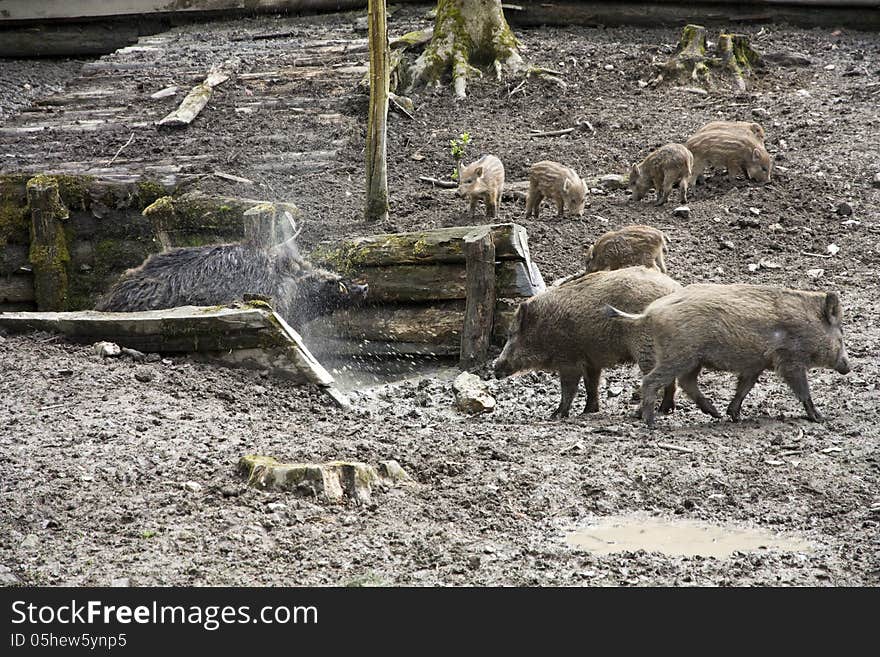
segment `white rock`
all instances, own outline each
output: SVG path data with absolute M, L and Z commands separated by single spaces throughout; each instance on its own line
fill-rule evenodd
M 832 256 L 837 254 L 840 250 L 840 247 L 833 243 L 829 244 L 826 248 L 826 252 L 832 255 Z
M 627 184 L 627 179 L 625 176 L 617 174 L 607 174 L 599 177 L 599 182 L 604 188 L 613 190 L 626 188 Z
M 494 411 L 496 400 L 490 395 L 486 384 L 480 377 L 468 372 L 464 372 L 457 376 L 453 383 L 453 390 L 455 394 L 455 404 L 458 409 L 470 414 Z
M 825 270 L 821 268 L 816 268 L 814 269 L 810 269 L 806 271 L 807 275 L 813 279 L 817 279 L 823 276 Z
M 159 99 L 175 95 L 179 89 L 177 86 L 169 86 L 158 91 L 154 93 L 149 97 L 152 99 Z
M 95 353 L 102 357 L 119 357 L 121 354 L 121 349 L 117 344 L 110 342 L 103 341 L 94 344 L 94 349 Z
M 810 97 L 811 94 L 805 89 L 799 89 L 795 92 L 798 96 L 803 97 Z
M 614 70 L 614 66 L 611 64 L 607 64 L 603 67 L 606 71 L 610 71 Z
M 688 219 L 690 216 L 690 211 L 689 206 L 684 205 L 677 207 L 673 210 L 673 215 L 677 217 Z
M 755 207 L 749 207 L 749 211 L 756 216 L 757 216 L 761 214 L 761 210 L 759 208 Z
M 273 512 L 278 512 L 286 510 L 287 506 L 285 504 L 278 502 L 273 502 L 266 505 L 268 509 Z
M 194 481 L 189 481 L 184 483 L 183 487 L 187 490 L 194 493 L 199 493 L 202 489 L 202 485 Z
M 753 273 L 758 271 L 760 267 L 760 265 L 756 263 L 750 263 L 747 265 L 748 271 Z
M 20 544 L 20 547 L 26 549 L 33 549 L 39 547 L 39 538 L 34 534 L 28 534 L 22 541 Z
M 763 269 L 767 269 L 772 270 L 777 269 L 781 269 L 782 265 L 778 263 L 772 261 L 766 260 L 761 260 L 758 265 Z
M 836 66 L 833 64 L 829 64 L 824 67 L 824 70 L 828 71 L 832 71 L 836 69 Z

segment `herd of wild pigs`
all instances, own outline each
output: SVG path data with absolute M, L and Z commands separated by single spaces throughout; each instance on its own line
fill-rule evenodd
M 518 305 L 507 342 L 493 366 L 496 378 L 538 369 L 559 373 L 562 399 L 550 418 L 567 418 L 582 378 L 588 395 L 584 414 L 599 411 L 598 387 L 603 368 L 636 362 L 642 373 L 640 417 L 653 428 L 657 401 L 662 413 L 674 412 L 676 384 L 706 413 L 717 418 L 721 415 L 700 390 L 697 379 L 703 367 L 738 373 L 736 391 L 726 410 L 732 421 L 740 419 L 742 402 L 764 370 L 773 369 L 788 384 L 812 421 L 823 419 L 814 407 L 805 372 L 822 366 L 846 374 L 850 369 L 842 336 L 841 302 L 836 294 L 754 285 L 681 285 L 668 275 L 665 257 L 670 244 L 662 231 L 638 224 L 604 234 L 584 251 L 584 270 Z M 293 237 L 278 245 L 244 243 L 173 249 L 155 255 L 123 276 L 99 303 L 99 310 L 127 311 L 228 303 L 253 293 L 273 299 L 277 311 L 296 329 L 314 317 L 364 301 L 368 287 L 315 267 L 300 256 Z M 702 127 L 683 144 L 666 144 L 632 166 L 628 176 L 634 202 L 654 188 L 659 206 L 665 203 L 676 184 L 683 202 L 707 166 L 726 168 L 731 181 L 741 172 L 754 181 L 769 181 L 773 163 L 764 145 L 765 131 L 758 123 L 714 121 Z M 574 169 L 545 159 L 530 166 L 525 216 L 537 217 L 544 198 L 555 203 L 559 216 L 583 213 L 588 187 Z M 458 195 L 469 200 L 471 216 L 482 201 L 488 218 L 497 216 L 505 178 L 503 162 L 495 155 L 485 155 L 469 165 L 458 167 Z
M 735 394 L 725 410 L 732 421 L 740 420 L 743 400 L 765 370 L 774 369 L 804 406 L 808 420 L 822 420 L 812 401 L 806 371 L 820 366 L 845 374 L 851 370 L 843 341 L 841 304 L 837 294 L 758 285 L 695 284 L 683 287 L 667 275 L 665 257 L 669 245 L 665 235 L 653 227 L 637 225 L 606 233 L 585 251 L 583 272 L 522 303 L 517 309 L 506 344 L 493 367 L 496 378 L 539 368 L 560 374 L 561 400 L 551 419 L 567 417 L 582 377 L 588 394 L 584 414 L 599 411 L 598 386 L 602 368 L 624 363 L 637 363 L 643 375 L 640 416 L 653 429 L 656 403 L 661 390 L 660 412 L 674 412 L 676 383 L 696 404 L 700 410 L 718 419 L 722 416 L 697 385 L 703 367 L 738 374 Z M 773 163 L 764 146 L 764 129 L 757 123 L 713 122 L 701 128 L 684 144 L 667 144 L 633 166 L 628 181 L 637 201 L 653 186 L 662 205 L 675 185 L 679 185 L 682 201 L 707 165 L 725 167 L 732 181 L 740 171 L 756 181 L 769 181 Z M 547 161 L 533 165 L 527 215 L 535 213 L 535 206 L 544 196 L 556 199 L 559 211 L 574 207 L 567 198 L 571 170 Z

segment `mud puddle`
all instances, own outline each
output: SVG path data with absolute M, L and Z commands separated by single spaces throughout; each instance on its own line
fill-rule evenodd
M 423 379 L 428 378 L 443 380 L 452 380 L 459 372 L 456 359 L 444 358 L 405 357 L 399 358 L 376 358 L 360 357 L 329 359 L 324 357 L 321 362 L 333 376 L 338 387 L 345 392 L 363 392 L 388 386 L 394 386 L 407 382 L 416 384 Z
M 718 525 L 692 520 L 671 520 L 634 515 L 626 516 L 614 516 L 602 518 L 595 524 L 568 535 L 565 541 L 570 545 L 585 549 L 596 554 L 606 555 L 619 552 L 643 550 L 650 552 L 658 552 L 671 556 L 698 556 L 722 558 L 730 557 L 734 552 L 745 552 L 763 550 L 813 552 L 813 545 L 804 539 L 794 536 L 782 536 L 763 529 Z

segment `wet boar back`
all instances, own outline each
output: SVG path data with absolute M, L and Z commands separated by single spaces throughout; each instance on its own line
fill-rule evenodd
M 585 250 L 584 265 L 587 273 L 603 270 L 610 270 L 639 265 L 649 268 L 655 268 L 666 274 L 665 255 L 668 251 L 668 240 L 663 232 L 653 227 L 642 225 L 634 225 L 605 233 L 590 247 Z
M 763 145 L 765 141 L 765 131 L 761 125 L 755 122 L 727 121 L 713 121 L 704 125 L 696 131 L 696 133 L 715 130 L 742 131 L 747 133 L 755 138 Z

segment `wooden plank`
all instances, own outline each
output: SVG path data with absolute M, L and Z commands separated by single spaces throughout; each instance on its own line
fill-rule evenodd
M 495 250 L 491 230 L 487 228 L 482 228 L 464 237 L 464 248 L 467 260 L 466 297 L 466 306 L 461 338 L 460 368 L 468 369 L 486 360 L 492 339 L 496 290 L 495 279 Z
M 73 340 L 86 343 L 109 339 L 121 345 L 147 352 L 188 352 L 203 353 L 222 358 L 223 362 L 273 368 L 288 375 L 296 375 L 303 381 L 314 384 L 325 390 L 335 403 L 348 407 L 348 401 L 343 393 L 335 389 L 334 379 L 311 354 L 296 331 L 274 312 L 266 308 L 244 304 L 219 308 L 187 306 L 164 310 L 126 313 L 115 313 L 91 311 L 71 312 L 18 312 L 0 313 L 0 328 L 12 332 L 46 331 L 64 334 Z
M 156 123 L 160 127 L 184 127 L 190 124 L 211 99 L 213 88 L 228 80 L 237 68 L 239 63 L 232 61 L 228 61 L 221 64 L 215 65 L 208 74 L 204 81 L 192 89 L 180 104 L 178 108 Z
M 367 267 L 357 270 L 356 276 L 369 284 L 369 299 L 371 303 L 404 302 L 427 302 L 466 298 L 467 269 L 463 264 L 443 263 L 439 264 Z M 523 262 L 509 260 L 499 262 L 496 267 L 496 296 L 500 298 L 530 297 L 544 290 L 543 280 L 535 267 L 529 270 Z
M 23 269 L 30 272 L 30 263 L 28 255 L 28 246 L 20 244 L 14 244 L 8 243 L 4 246 L 0 247 L 0 276 L 6 276 L 17 273 L 26 273 Z

